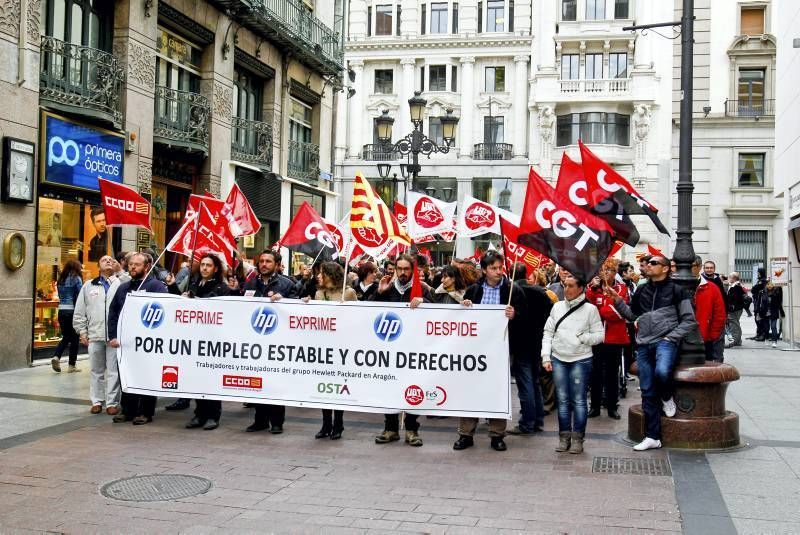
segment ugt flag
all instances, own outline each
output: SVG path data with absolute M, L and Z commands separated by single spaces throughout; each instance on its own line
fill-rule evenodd
M 327 224 L 308 202 L 303 202 L 286 232 L 279 242 L 279 245 L 292 251 L 302 253 L 311 257 L 326 261 L 338 258 L 340 250 L 336 237 L 331 233 Z
M 131 226 L 142 227 L 152 232 L 150 222 L 151 204 L 129 186 L 99 178 L 100 193 L 106 219 L 106 224 L 110 226 Z

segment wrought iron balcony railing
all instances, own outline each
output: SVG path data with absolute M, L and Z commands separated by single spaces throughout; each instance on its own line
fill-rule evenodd
M 725 115 L 728 117 L 750 117 L 775 116 L 774 99 L 748 99 L 746 100 L 726 100 L 725 105 Z
M 391 144 L 364 144 L 362 152 L 362 159 L 366 161 L 392 161 L 398 159 L 398 153 L 392 149 Z
M 512 153 L 513 145 L 506 143 L 480 143 L 474 145 L 473 159 L 480 160 L 510 160 L 512 157 Z
M 154 141 L 165 145 L 178 147 L 193 151 L 201 152 L 207 155 L 209 147 L 210 107 L 208 99 L 202 95 L 193 92 L 177 90 L 162 86 L 157 86 L 155 92 L 155 100 Z
M 273 132 L 271 124 L 263 122 L 233 116 L 232 121 L 232 138 L 231 155 L 233 159 L 260 166 L 271 171 L 273 152 Z
M 90 116 L 110 122 L 118 129 L 122 126 L 121 94 L 126 73 L 117 59 L 113 54 L 87 46 L 74 45 L 49 36 L 43 36 L 41 44 L 40 75 L 40 99 L 49 105 L 66 111 Z
M 570 94 L 581 93 L 590 95 L 597 94 L 615 95 L 628 93 L 630 88 L 630 78 L 613 78 L 609 79 L 565 79 L 559 80 L 561 94 Z
M 288 145 L 289 152 L 288 167 L 288 174 L 290 178 L 294 178 L 314 183 L 318 182 L 319 176 L 319 146 L 315 144 L 289 140 Z

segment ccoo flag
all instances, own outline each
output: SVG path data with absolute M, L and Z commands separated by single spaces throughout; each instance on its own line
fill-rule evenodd
M 99 187 L 107 225 L 112 226 L 132 226 L 145 228 L 151 232 L 150 219 L 151 207 L 150 203 L 132 188 L 125 185 L 99 178 Z

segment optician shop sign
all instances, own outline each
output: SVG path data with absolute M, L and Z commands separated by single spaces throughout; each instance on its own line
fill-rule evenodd
M 75 122 L 43 111 L 42 116 L 41 168 L 42 182 L 89 190 L 99 190 L 98 178 L 102 178 L 111 181 L 122 183 L 123 179 L 124 151 L 124 136 L 111 131 Z

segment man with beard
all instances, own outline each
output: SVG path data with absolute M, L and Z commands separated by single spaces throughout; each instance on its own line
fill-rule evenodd
M 282 258 L 279 252 L 271 250 L 265 250 L 259 255 L 257 267 L 259 276 L 244 285 L 244 297 L 268 298 L 273 302 L 277 301 L 283 297 L 290 298 L 297 298 L 296 284 L 290 279 L 279 272 Z M 250 433 L 264 430 L 269 428 L 272 434 L 281 434 L 283 430 L 283 425 L 285 418 L 285 405 L 255 404 L 255 413 L 254 422 L 245 430 Z
M 91 209 L 90 216 L 95 232 L 95 236 L 89 241 L 88 262 L 97 262 L 108 253 L 108 236 L 106 218 L 103 207 L 96 207 Z
M 414 262 L 411 256 L 405 254 L 398 256 L 395 266 L 395 278 L 386 275 L 379 281 L 378 290 L 371 296 L 371 301 L 402 303 L 410 303 L 411 308 L 415 308 L 419 302 L 411 303 L 411 295 L 413 279 Z M 383 432 L 375 437 L 375 443 L 384 444 L 399 440 L 399 414 L 385 414 L 385 428 Z M 418 415 L 405 413 L 404 423 L 406 431 L 405 442 L 411 446 L 420 447 L 423 443 L 418 432 L 419 428 Z M 426 286 L 423 286 L 423 302 L 431 302 L 430 294 Z
M 129 260 L 128 267 L 131 280 L 120 285 L 116 292 L 109 308 L 108 325 L 108 345 L 114 348 L 120 347 L 120 343 L 117 337 L 119 317 L 128 295 L 133 291 L 142 291 L 156 293 L 168 293 L 167 287 L 149 272 L 154 259 L 145 253 L 135 253 Z M 157 397 L 123 392 L 121 398 L 122 413 L 115 415 L 113 421 L 117 423 L 132 421 L 133 425 L 143 425 L 151 422 L 155 411 Z

